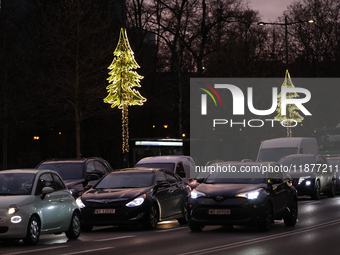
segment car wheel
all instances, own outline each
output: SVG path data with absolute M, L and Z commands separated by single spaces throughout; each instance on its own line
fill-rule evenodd
M 144 224 L 144 227 L 147 229 L 154 229 L 158 226 L 157 225 L 159 217 L 159 213 L 157 208 L 155 204 L 151 204 L 153 205 L 151 206 L 148 214 L 147 215 L 146 220 Z
M 40 222 L 38 217 L 33 215 L 29 220 L 28 225 L 26 237 L 23 240 L 24 243 L 30 245 L 38 244 L 36 243 L 39 241 L 40 233 Z
M 79 212 L 74 212 L 72 217 L 70 225 L 68 231 L 65 232 L 66 235 L 68 239 L 77 239 L 79 237 L 81 229 L 80 219 L 80 215 Z
M 313 192 L 312 199 L 313 199 L 317 200 L 320 199 L 321 193 L 321 189 L 320 182 L 318 179 L 315 183 L 314 194 Z
M 183 216 L 185 217 L 178 219 L 178 223 L 181 225 L 187 224 L 188 222 L 188 204 L 187 199 L 184 203 L 183 208 Z
M 203 230 L 203 226 L 198 224 L 193 223 L 189 223 L 189 227 L 191 231 L 196 232 L 201 232 Z
M 81 227 L 81 231 L 84 232 L 88 232 L 92 231 L 93 227 L 93 225 L 89 224 L 82 224 Z
M 258 229 L 261 231 L 269 231 L 271 227 L 272 221 L 272 216 L 273 212 L 272 211 L 272 207 L 270 203 L 266 203 L 262 219 L 258 225 Z
M 297 221 L 298 211 L 298 206 L 297 201 L 298 200 L 294 199 L 289 207 L 289 216 L 288 216 L 284 218 L 284 222 L 286 226 L 295 226 Z
M 334 179 L 332 179 L 331 186 L 330 190 L 327 192 L 327 196 L 330 197 L 334 197 L 336 194 L 336 186 L 335 188 L 336 184 L 335 185 L 336 180 Z

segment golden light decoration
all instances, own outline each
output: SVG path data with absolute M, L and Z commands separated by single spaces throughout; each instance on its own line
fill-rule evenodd
M 107 97 L 103 99 L 105 103 L 111 104 L 111 108 L 117 107 L 122 110 L 122 149 L 123 153 L 129 151 L 129 146 L 128 141 L 129 137 L 128 122 L 128 106 L 133 105 L 142 105 L 147 100 L 136 90 L 132 87 L 141 87 L 140 80 L 144 77 L 132 70 L 140 67 L 135 60 L 133 51 L 130 46 L 125 28 L 121 28 L 118 44 L 114 52 L 114 58 L 111 64 L 108 68 L 110 70 L 108 79 L 109 84 L 106 88 L 108 92 Z
M 293 104 L 287 104 L 286 109 L 286 111 L 287 115 L 281 115 L 281 91 L 278 97 L 278 107 L 276 111 L 277 111 L 278 115 L 273 118 L 278 121 L 283 122 L 282 121 L 288 124 L 287 127 L 287 137 L 292 137 L 292 132 L 291 127 L 292 121 L 301 122 L 304 118 L 295 110 L 299 109 Z M 295 87 L 292 82 L 289 72 L 286 70 L 285 78 L 283 83 L 281 87 L 286 87 L 293 88 Z M 300 96 L 295 92 L 291 92 L 286 94 L 287 99 L 288 98 L 296 98 Z

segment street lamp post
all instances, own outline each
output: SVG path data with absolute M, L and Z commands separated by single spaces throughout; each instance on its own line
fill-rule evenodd
M 304 22 L 312 23 L 315 21 L 311 19 L 303 21 L 302 20 L 294 22 L 288 22 L 288 17 L 289 16 L 285 15 L 285 22 L 283 23 L 272 23 L 258 22 L 257 24 L 262 26 L 267 24 L 274 25 L 278 25 L 285 26 L 285 46 L 286 68 L 286 72 L 284 84 L 281 86 L 290 86 L 294 87 L 290 79 L 290 76 L 288 70 L 289 63 L 288 50 L 288 25 L 291 25 L 299 23 L 306 23 Z M 295 120 L 295 122 L 297 118 L 300 122 L 303 118 L 299 115 L 298 114 L 293 112 L 293 114 L 289 109 L 288 112 L 288 119 L 286 116 L 282 116 L 280 109 L 279 111 L 277 110 L 279 114 L 273 119 L 280 120 L 288 120 L 287 133 L 287 137 L 292 137 L 291 122 L 292 124 L 291 120 Z M 297 93 L 295 96 L 294 94 L 290 96 L 293 97 L 298 97 Z
M 269 25 L 278 25 L 285 26 L 285 41 L 286 55 L 285 53 L 286 61 L 286 70 L 288 70 L 289 63 L 288 54 L 288 25 L 291 25 L 300 23 L 304 23 L 309 22 L 307 23 L 312 23 L 315 21 L 311 19 L 309 20 L 302 20 L 294 22 L 288 22 L 288 17 L 289 16 L 285 15 L 285 22 L 283 23 L 273 23 L 263 22 L 259 22 L 256 24 L 263 26 L 268 24 Z

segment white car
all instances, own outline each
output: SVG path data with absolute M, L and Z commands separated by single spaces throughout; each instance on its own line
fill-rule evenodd
M 39 240 L 40 234 L 47 234 L 51 233 L 56 234 L 64 232 L 68 239 L 77 239 L 80 234 L 80 210 L 75 200 L 71 195 L 65 184 L 57 172 L 49 170 L 22 169 L 16 170 L 8 170 L 0 171 L 0 239 L 23 239 L 25 244 L 36 244 Z
M 137 162 L 138 163 L 134 166 L 137 167 L 162 168 L 166 168 L 169 169 L 177 174 L 183 179 L 188 182 L 190 177 L 190 169 L 192 172 L 192 174 L 195 170 L 195 165 L 196 167 L 194 160 L 189 156 L 153 156 L 155 157 L 150 157 L 144 158 Z

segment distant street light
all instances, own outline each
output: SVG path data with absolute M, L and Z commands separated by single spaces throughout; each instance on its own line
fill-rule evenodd
M 302 21 L 302 20 L 294 22 L 288 22 L 288 18 L 289 17 L 285 16 L 285 23 L 272 23 L 262 22 L 258 22 L 257 25 L 263 26 L 268 24 L 269 25 L 278 25 L 285 26 L 285 34 L 286 58 L 286 70 L 288 70 L 288 64 L 289 66 L 288 57 L 288 25 L 291 25 L 299 23 L 314 23 L 314 20 L 310 19 L 311 20 L 306 20 Z

